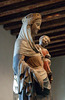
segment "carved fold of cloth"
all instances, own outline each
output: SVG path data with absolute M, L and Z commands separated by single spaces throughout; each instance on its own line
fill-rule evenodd
M 51 86 L 49 80 L 47 76 L 47 74 L 43 67 L 43 63 L 41 59 L 41 56 L 34 56 L 36 57 L 31 57 L 25 62 L 26 61 L 22 61 L 20 60 L 18 73 L 19 79 L 18 78 L 19 86 L 19 93 L 23 93 L 21 92 L 24 91 L 26 92 L 24 93 L 26 97 L 27 96 L 30 97 L 28 96 L 32 97 L 33 96 L 34 98 L 37 92 L 38 95 L 47 96 L 51 88 Z

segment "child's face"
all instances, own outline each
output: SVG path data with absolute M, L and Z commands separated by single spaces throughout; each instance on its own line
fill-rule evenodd
M 43 36 L 41 39 L 40 37 L 39 44 L 43 46 L 43 47 L 48 45 L 50 42 L 50 38 L 47 36 Z

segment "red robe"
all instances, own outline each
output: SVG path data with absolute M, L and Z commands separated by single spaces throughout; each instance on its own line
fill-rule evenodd
M 50 66 L 51 64 L 51 62 L 48 57 L 50 57 L 50 55 L 47 49 L 44 48 L 43 47 L 42 52 L 44 59 L 44 68 L 47 72 L 47 73 L 51 72 Z
M 43 66 L 46 71 L 50 81 L 51 83 L 53 81 L 52 72 L 50 68 L 51 63 L 50 58 L 49 60 L 50 55 L 47 49 L 43 48 L 44 49 L 40 49 L 42 50 L 42 54 L 44 58 L 43 61 L 44 59 L 44 66 Z

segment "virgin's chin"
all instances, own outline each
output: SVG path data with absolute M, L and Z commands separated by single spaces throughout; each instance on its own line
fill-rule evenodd
M 34 32 L 37 34 L 38 34 L 38 31 Z
M 38 32 L 35 33 L 38 34 Z
M 37 34 L 37 32 L 34 33 Z

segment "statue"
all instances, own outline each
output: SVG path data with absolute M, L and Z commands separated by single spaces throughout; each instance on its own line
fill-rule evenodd
M 50 68 L 51 64 L 51 59 L 50 61 L 51 56 L 48 51 L 45 47 L 46 46 L 50 43 L 50 38 L 48 36 L 44 35 L 40 37 L 39 40 L 39 44 L 36 44 L 39 50 L 43 56 L 43 60 L 44 64 L 43 66 L 47 73 L 48 77 L 50 81 L 50 83 L 53 81 L 52 72 Z
M 40 47 L 40 43 L 38 47 L 34 42 L 32 38 L 32 34 L 37 34 L 37 33 L 40 29 L 41 24 L 42 20 L 41 15 L 38 13 L 32 13 L 30 14 L 29 14 L 22 19 L 22 24 L 23 22 L 18 38 L 16 40 L 14 48 L 13 62 L 13 66 L 14 76 L 16 76 L 17 83 L 18 85 L 18 89 L 17 93 L 19 94 L 19 100 L 51 100 L 50 95 L 51 86 L 48 75 L 47 71 L 44 67 L 44 59 L 48 59 L 49 61 L 49 58 L 45 58 L 43 54 L 43 50 L 41 45 Z

